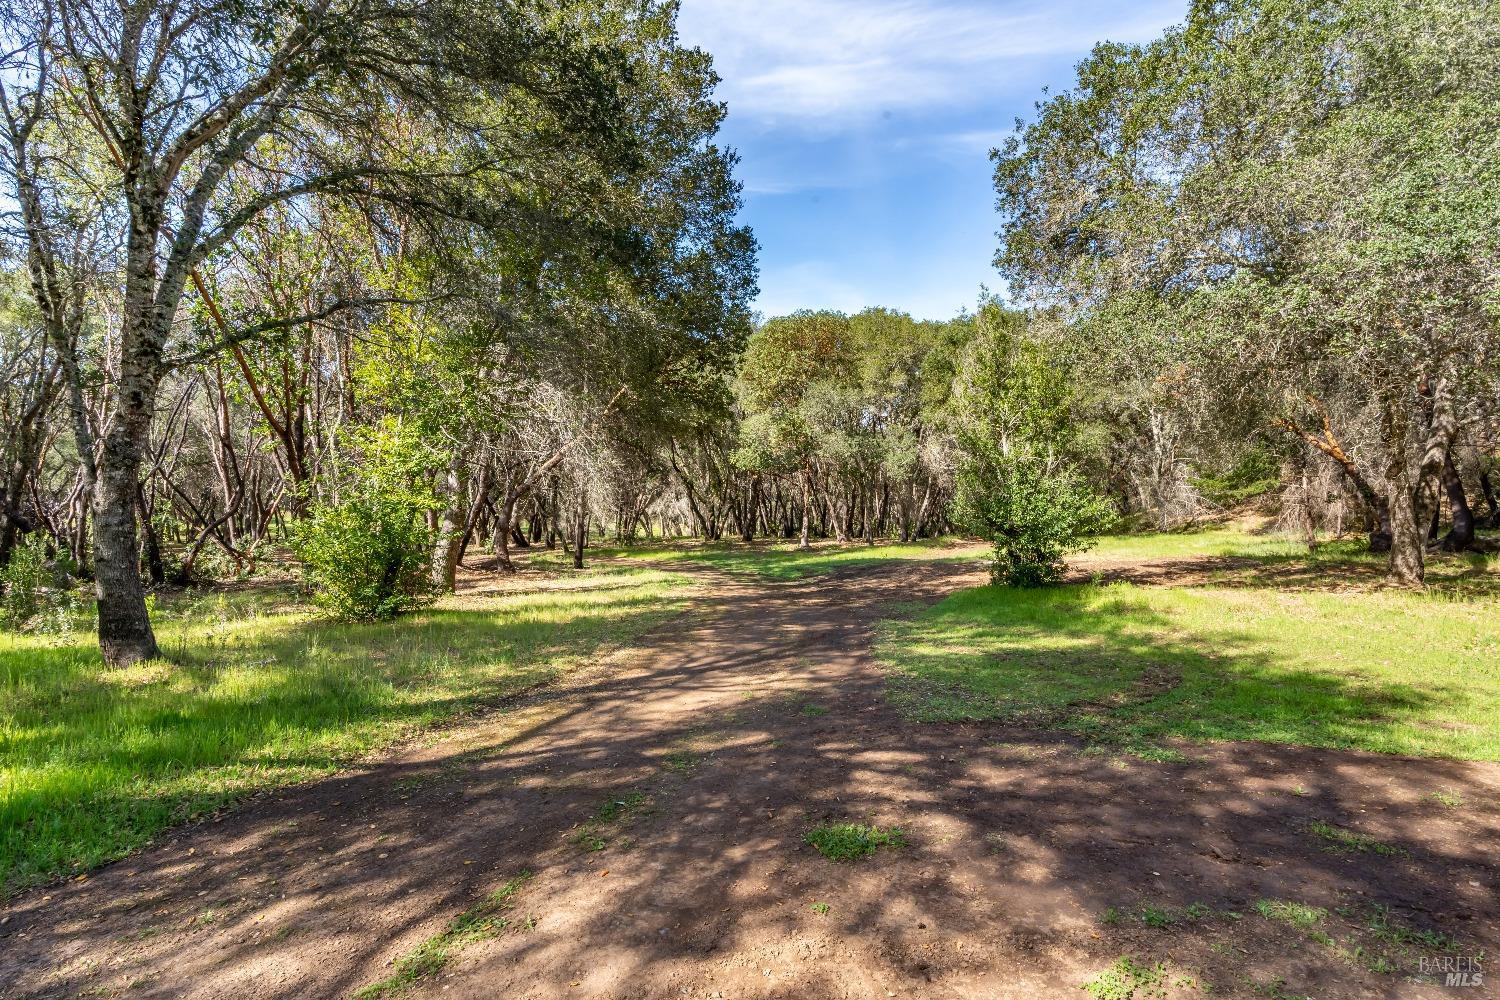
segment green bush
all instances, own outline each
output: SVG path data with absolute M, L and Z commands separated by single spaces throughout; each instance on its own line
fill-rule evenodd
M 79 609 L 79 596 L 70 587 L 71 582 L 66 565 L 48 560 L 45 537 L 36 535 L 14 547 L 9 565 L 0 568 L 0 622 L 6 629 L 17 632 L 66 632 L 72 627 L 72 617 Z
M 1030 587 L 1054 583 L 1063 575 L 1065 555 L 1088 548 L 1088 536 L 1105 529 L 1113 515 L 1106 501 L 1091 490 L 1076 472 L 1066 467 L 1055 467 L 1040 456 L 995 454 L 981 449 L 972 454 L 959 473 L 955 512 L 960 523 L 993 544 L 995 552 L 991 573 L 994 583 Z
M 422 519 L 422 508 L 403 496 L 384 496 L 372 492 L 335 504 L 316 507 L 296 538 L 296 551 L 303 564 L 304 578 L 315 605 L 336 620 L 355 622 L 387 619 L 428 604 L 437 594 L 429 575 L 429 559 L 433 538 Z

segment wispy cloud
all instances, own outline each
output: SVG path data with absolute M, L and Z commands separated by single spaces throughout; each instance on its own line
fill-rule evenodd
M 1182 0 L 1122 3 L 1111 0 L 1032 0 L 940 3 L 935 0 L 685 0 L 680 22 L 685 39 L 710 49 L 725 81 L 721 91 L 734 112 L 770 125 L 796 125 L 822 131 L 857 125 L 881 114 L 949 109 L 989 98 L 1015 76 L 1018 64 L 1033 59 L 1084 53 L 1097 39 L 1136 40 L 1148 38 L 1182 15 Z

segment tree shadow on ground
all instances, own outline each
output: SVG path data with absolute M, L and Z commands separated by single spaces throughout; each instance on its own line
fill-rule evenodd
M 886 601 L 933 598 L 961 578 L 958 569 L 924 566 L 774 588 L 727 587 L 720 615 L 660 629 L 652 657 L 633 669 L 538 693 L 497 726 L 284 793 L 40 899 L 33 895 L 12 906 L 0 988 L 60 993 L 139 978 L 142 995 L 342 996 L 387 976 L 398 960 L 522 870 L 535 874 L 514 901 L 513 924 L 467 948 L 417 989 L 449 996 L 696 996 L 1075 995 L 1081 981 L 1125 951 L 1196 972 L 1226 992 L 1276 976 L 1325 996 L 1424 995 L 1397 975 L 1348 964 L 1252 909 L 1264 897 L 1328 907 L 1379 902 L 1404 926 L 1457 934 L 1460 947 L 1496 949 L 1495 852 L 1500 833 L 1495 767 L 1250 744 L 1198 746 L 1187 761 L 1153 762 L 1089 753 L 1077 737 L 994 723 L 936 727 L 901 721 L 862 651 Z M 903 828 L 910 845 L 848 866 L 826 861 L 803 841 L 808 828 L 827 819 Z M 1331 852 L 1316 824 L 1358 831 L 1395 853 Z M 1134 914 L 1204 905 L 1212 915 L 1154 928 Z M 1464 789 L 1474 807 L 1446 811 L 1424 795 L 1440 787 Z M 1132 646 L 1095 635 L 1098 654 L 1138 655 Z M 1108 907 L 1133 915 L 1119 927 L 1099 924 Z M 601 824 L 601 804 L 637 803 Z M 1330 962 L 1339 968 L 1336 989 L 1321 989 Z M 579 842 L 586 828 L 604 843 Z

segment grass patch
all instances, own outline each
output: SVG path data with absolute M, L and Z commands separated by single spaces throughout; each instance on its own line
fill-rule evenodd
M 632 791 L 620 798 L 612 798 L 601 805 L 594 814 L 579 830 L 572 839 L 575 844 L 589 851 L 601 851 L 611 843 L 608 835 L 612 827 L 624 822 L 642 810 L 649 799 L 644 792 Z
M 1175 759 L 1162 740 L 1249 740 L 1474 760 L 1500 760 L 1500 667 L 1500 602 L 1500 596 L 1460 596 L 1439 587 L 1422 594 L 1373 590 L 1334 593 L 1267 586 L 1140 586 L 1117 583 L 1028 590 L 988 586 L 962 591 L 909 619 L 887 621 L 876 653 L 891 670 L 889 695 L 908 716 L 925 721 L 999 720 L 1071 730 L 1098 744 L 1122 747 L 1148 759 Z M 1156 557 L 1180 544 L 1178 536 L 1131 537 L 1132 551 Z
M 1126 956 L 1117 960 L 1111 967 L 1084 984 L 1082 988 L 1100 1000 L 1133 1000 L 1137 998 L 1165 996 L 1167 976 L 1165 963 L 1146 965 Z
M 532 876 L 527 872 L 515 878 L 477 904 L 455 918 L 442 931 L 392 963 L 394 971 L 390 977 L 365 987 L 353 994 L 355 1000 L 372 1000 L 399 995 L 422 980 L 442 970 L 456 953 L 469 944 L 495 936 L 512 923 L 503 913 L 513 904 L 513 898 Z
M 827 915 L 831 910 L 831 906 L 824 902 L 813 902 L 810 907 L 811 911 L 820 915 Z
M 683 608 L 688 578 L 654 569 L 614 567 L 577 575 L 568 587 L 453 597 L 432 609 L 388 623 L 341 626 L 314 618 L 286 589 L 224 595 L 186 595 L 164 604 L 157 614 L 159 637 L 171 660 L 114 671 L 104 669 L 92 636 L 79 633 L 56 639 L 0 634 L 0 895 L 121 857 L 170 826 L 213 811 L 256 791 L 323 776 L 376 748 L 435 723 L 547 682 L 613 643 L 629 641 Z
M 1407 853 L 1402 847 L 1386 844 L 1368 835 L 1349 830 L 1320 821 L 1314 821 L 1308 825 L 1308 832 L 1327 843 L 1325 849 L 1338 853 L 1372 853 L 1384 856 L 1402 856 Z
M 1327 911 L 1322 908 L 1290 901 L 1263 899 L 1254 904 L 1256 911 L 1267 919 L 1285 923 L 1303 930 L 1309 929 L 1321 923 L 1327 915 Z
M 805 717 L 819 717 L 827 715 L 829 710 L 826 707 L 819 704 L 809 702 L 803 705 L 800 710 L 800 714 Z
M 796 580 L 841 570 L 896 561 L 962 561 L 986 558 L 989 550 L 980 543 L 954 539 L 932 539 L 906 543 L 883 543 L 872 546 L 860 541 L 852 541 L 841 546 L 834 542 L 820 541 L 807 550 L 798 550 L 795 541 L 750 543 L 648 542 L 630 546 L 601 547 L 593 551 L 600 556 L 663 563 L 690 561 L 706 564 L 730 573 L 777 580 Z
M 904 833 L 899 829 L 883 830 L 873 826 L 851 823 L 823 823 L 808 831 L 803 839 L 827 859 L 838 862 L 853 862 L 871 855 L 882 847 L 899 848 L 907 844 Z

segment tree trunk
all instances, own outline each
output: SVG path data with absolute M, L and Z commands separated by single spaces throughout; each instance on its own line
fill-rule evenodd
M 515 567 L 510 556 L 511 527 L 517 497 L 511 487 L 507 484 L 496 512 L 496 522 L 494 528 L 494 545 L 497 561 L 497 568 L 504 572 L 515 572 Z
M 584 569 L 584 551 L 586 540 L 587 513 L 584 500 L 580 497 L 575 514 L 574 523 L 574 537 L 573 564 L 575 569 Z
M 454 457 L 447 472 L 445 485 L 448 501 L 440 517 L 437 531 L 435 532 L 430 571 L 433 585 L 445 592 L 452 592 L 456 586 L 456 572 L 466 534 L 467 511 L 459 508 L 464 501 L 463 466 L 459 459 Z
M 1500 503 L 1497 503 L 1497 497 L 1488 472 L 1481 474 L 1479 481 L 1484 496 L 1490 511 L 1489 526 L 1500 528 Z
M 1393 489 L 1390 526 L 1392 539 L 1388 570 L 1389 583 L 1403 587 L 1421 587 L 1425 577 L 1425 525 L 1415 505 L 1411 489 Z
M 132 372 L 121 380 L 117 418 L 104 439 L 94 503 L 95 590 L 98 607 L 98 637 L 105 662 L 112 667 L 124 667 L 161 655 L 151 624 L 138 567 L 137 496 L 141 458 L 149 436 L 150 402 L 154 397 L 154 386 L 141 385 L 147 377 Z
M 1442 547 L 1445 551 L 1456 552 L 1466 551 L 1473 545 L 1475 538 L 1475 519 L 1468 502 L 1464 487 L 1450 454 L 1443 465 L 1442 484 L 1450 503 L 1452 514 L 1452 524 L 1450 530 L 1443 540 Z
M 810 526 L 810 473 L 805 467 L 802 476 L 801 490 L 802 494 L 802 505 L 799 549 L 806 550 L 810 548 L 809 532 Z

